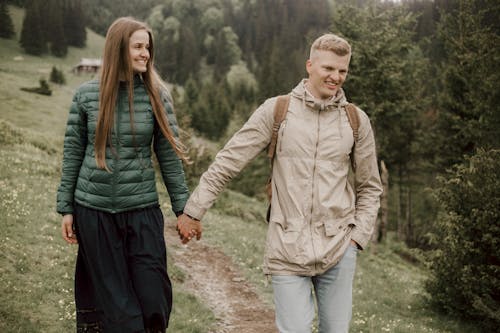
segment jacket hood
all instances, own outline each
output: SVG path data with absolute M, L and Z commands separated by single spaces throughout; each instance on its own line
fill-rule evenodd
M 345 94 L 342 88 L 338 90 L 337 95 L 331 98 L 332 99 L 324 100 L 318 99 L 311 95 L 305 88 L 305 84 L 308 80 L 304 79 L 292 90 L 291 95 L 301 100 L 303 104 L 307 105 L 310 108 L 317 111 L 326 110 L 326 111 L 333 110 L 337 109 L 348 104 Z

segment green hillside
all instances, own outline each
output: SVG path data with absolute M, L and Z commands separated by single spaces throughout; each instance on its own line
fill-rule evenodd
M 100 36 L 88 30 L 87 49 L 70 48 L 68 56 L 62 59 L 49 56 L 35 57 L 24 54 L 17 41 L 0 39 L 0 332 L 30 332 L 57 333 L 74 331 L 73 272 L 75 262 L 76 248 L 65 244 L 60 236 L 60 218 L 55 211 L 55 194 L 59 179 L 63 136 L 69 106 L 75 87 L 92 77 L 88 75 L 77 76 L 71 73 L 71 68 L 83 57 L 100 57 L 104 39 Z M 360 254 L 355 283 L 353 316 L 351 332 L 388 332 L 415 333 L 428 332 L 473 333 L 478 331 L 456 319 L 440 316 L 427 308 L 427 296 L 422 285 L 428 275 L 423 258 L 412 263 L 402 257 L 421 258 L 419 254 L 413 253 L 389 237 L 386 243 L 377 247 L 377 254 L 366 251 Z M 264 245 L 266 226 L 262 221 L 266 203 L 227 190 L 208 214 L 204 223 L 204 242 L 221 249 L 232 258 L 250 282 L 254 284 L 267 302 L 271 303 L 271 290 L 260 270 Z M 169 270 L 175 286 L 175 307 L 169 332 L 207 332 L 215 320 L 213 314 L 194 297 L 183 290 L 185 273 L 170 265 Z M 24 92 L 19 88 L 36 86 L 41 76 L 47 78 L 53 65 L 64 71 L 68 84 L 63 86 L 51 85 L 54 94 L 50 97 Z M 23 10 L 9 7 L 19 34 Z M 167 201 L 163 186 L 159 186 L 163 202 Z M 163 209 L 169 219 L 173 217 L 167 209 Z

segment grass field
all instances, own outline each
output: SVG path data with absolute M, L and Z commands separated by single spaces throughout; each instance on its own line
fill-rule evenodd
M 55 194 L 60 175 L 61 149 L 68 109 L 74 89 L 91 76 L 74 76 L 69 70 L 83 57 L 100 57 L 103 41 L 102 37 L 88 31 L 87 49 L 71 49 L 67 58 L 61 59 L 49 56 L 33 57 L 23 53 L 17 41 L 0 39 L 0 332 L 30 332 L 57 333 L 74 331 L 74 306 L 72 290 L 76 248 L 65 244 L 61 239 L 59 230 L 60 218 L 55 211 Z M 424 332 L 477 333 L 473 326 L 452 318 L 440 316 L 429 309 L 423 284 L 428 273 L 424 267 L 406 262 L 397 253 L 406 250 L 403 245 L 390 238 L 377 248 L 377 255 L 366 251 L 360 254 L 355 282 L 353 316 L 351 332 L 387 332 L 416 333 Z M 254 284 L 267 302 L 272 303 L 271 290 L 261 272 L 261 266 L 266 228 L 263 218 L 265 203 L 227 190 L 207 215 L 204 224 L 204 241 L 223 250 L 241 268 L 246 278 Z M 168 266 L 175 288 L 175 302 L 170 333 L 207 332 L 215 320 L 213 314 L 194 296 L 183 291 L 184 272 L 173 266 Z M 40 77 L 47 78 L 53 65 L 64 71 L 68 83 L 63 86 L 52 86 L 53 95 L 49 97 L 24 92 L 19 88 L 36 86 Z M 10 6 L 18 33 L 23 11 Z M 167 202 L 165 190 L 160 186 L 162 202 Z

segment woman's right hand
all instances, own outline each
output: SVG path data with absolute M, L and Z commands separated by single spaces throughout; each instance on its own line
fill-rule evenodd
M 186 244 L 195 236 L 197 240 L 201 240 L 202 230 L 201 222 L 198 220 L 196 220 L 185 214 L 183 214 L 177 217 L 177 226 L 176 228 L 180 237 L 182 244 Z
M 63 239 L 69 244 L 76 244 L 78 243 L 73 227 L 73 215 L 71 214 L 67 214 L 63 216 L 61 227 L 62 235 Z

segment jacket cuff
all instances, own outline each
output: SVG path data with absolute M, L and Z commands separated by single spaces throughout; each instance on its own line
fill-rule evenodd
M 189 201 L 188 202 L 184 208 L 184 213 L 192 218 L 199 220 L 201 220 L 205 213 L 206 213 L 206 209 L 204 209 L 200 207 Z
M 353 231 L 351 235 L 351 240 L 353 240 L 357 243 L 361 250 L 364 250 L 368 244 L 370 238 L 365 235 L 364 233 L 360 232 L 358 227 L 356 226 L 354 226 Z
M 73 215 L 73 212 L 59 212 L 59 214 L 63 217 L 67 215 Z
M 73 214 L 73 206 L 68 204 L 62 204 L 58 206 L 57 213 L 61 215 L 62 216 L 69 214 Z

